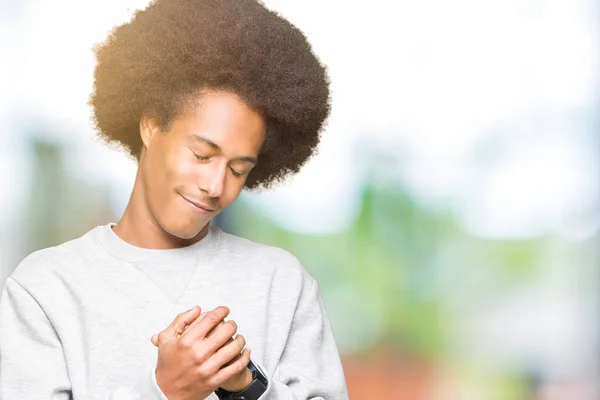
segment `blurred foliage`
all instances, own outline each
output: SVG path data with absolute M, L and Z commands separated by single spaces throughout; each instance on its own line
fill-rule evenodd
M 241 199 L 229 210 L 228 223 L 232 232 L 253 240 L 287 249 L 297 256 L 308 270 L 319 282 L 323 295 L 338 313 L 330 313 L 331 322 L 340 334 L 340 341 L 356 350 L 367 352 L 379 347 L 392 348 L 426 358 L 436 357 L 444 349 L 454 325 L 460 320 L 450 301 L 454 293 L 461 297 L 461 275 L 473 268 L 485 268 L 495 270 L 505 281 L 517 283 L 531 274 L 539 263 L 540 247 L 530 241 L 502 241 L 478 239 L 468 236 L 449 210 L 427 208 L 401 187 L 391 188 L 372 185 L 364 188 L 361 209 L 352 225 L 339 233 L 322 236 L 289 232 L 256 211 L 246 202 Z M 439 278 L 448 274 L 455 275 L 446 280 Z
M 66 146 L 62 143 L 49 140 L 45 140 L 32 136 L 29 141 L 33 156 L 32 165 L 31 188 L 28 194 L 28 206 L 22 211 L 26 213 L 21 219 L 26 222 L 27 242 L 20 259 L 32 252 L 40 249 L 57 245 L 80 236 L 96 225 L 104 224 L 111 220 L 108 196 L 108 188 L 89 180 L 83 180 L 75 176 L 65 167 L 64 163 Z

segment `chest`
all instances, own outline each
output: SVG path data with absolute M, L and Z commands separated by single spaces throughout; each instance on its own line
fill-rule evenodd
M 55 312 L 54 324 L 60 336 L 74 393 L 85 393 L 85 398 L 91 398 L 90 393 L 105 393 L 109 389 L 129 384 L 143 378 L 148 369 L 156 365 L 158 350 L 151 342 L 151 337 L 165 329 L 178 314 L 198 304 L 205 312 L 220 305 L 228 306 L 231 311 L 227 319 L 234 319 L 238 326 L 238 330 L 246 339 L 246 347 L 251 348 L 254 360 L 272 371 L 280 357 L 287 337 L 286 327 L 291 324 L 293 309 L 272 314 L 273 304 L 281 301 L 272 298 L 269 288 L 258 285 L 216 278 L 204 281 L 198 276 L 193 277 L 194 282 L 185 291 L 179 300 L 175 303 L 165 295 L 157 283 L 140 273 L 133 278 L 121 276 L 119 280 L 90 282 L 70 289 L 69 301 L 61 303 L 60 313 Z

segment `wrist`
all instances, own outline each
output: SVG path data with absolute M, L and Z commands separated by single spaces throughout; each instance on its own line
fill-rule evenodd
M 243 384 L 238 387 L 234 384 L 236 391 L 230 391 L 222 387 L 215 391 L 215 392 L 220 400 L 257 400 L 264 394 L 267 389 L 269 384 L 266 376 L 251 360 L 247 367 L 247 371 L 249 371 L 251 379 L 250 383 L 240 390 L 240 388 Z M 245 385 L 246 375 L 242 379 L 240 376 L 240 381 L 244 381 Z M 249 374 L 245 370 L 243 375 Z
M 253 380 L 253 375 L 251 371 L 246 367 L 240 377 L 236 381 L 224 386 L 221 386 L 221 388 L 230 392 L 238 392 L 242 391 L 248 387 Z

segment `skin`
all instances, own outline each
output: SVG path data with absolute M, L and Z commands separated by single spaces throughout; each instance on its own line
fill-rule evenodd
M 233 93 L 205 89 L 199 96 L 193 99 L 164 133 L 159 124 L 151 115 L 144 115 L 140 122 L 140 133 L 143 144 L 136 178 L 130 199 L 123 216 L 113 229 L 120 238 L 137 247 L 153 249 L 170 249 L 188 246 L 199 241 L 207 234 L 210 220 L 238 198 L 249 173 L 256 164 L 265 135 L 265 125 L 263 117 Z M 219 387 L 234 392 L 243 390 L 252 380 L 250 371 L 246 368 L 250 358 L 249 349 L 244 349 L 245 341 L 242 335 L 235 335 L 237 326 L 234 321 L 223 321 L 230 310 L 222 306 L 203 314 L 198 306 L 178 315 L 168 327 L 150 340 L 158 347 L 157 381 L 163 392 L 170 400 L 203 399 Z

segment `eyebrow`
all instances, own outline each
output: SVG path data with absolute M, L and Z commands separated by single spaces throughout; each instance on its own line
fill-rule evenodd
M 202 136 L 193 133 L 192 137 L 193 139 L 204 143 L 216 151 L 222 153 L 222 147 L 217 144 L 211 140 Z M 257 160 L 255 157 L 247 156 L 241 156 L 243 157 L 238 157 L 233 160 L 234 161 L 241 161 L 251 163 L 255 165 L 257 164 Z

